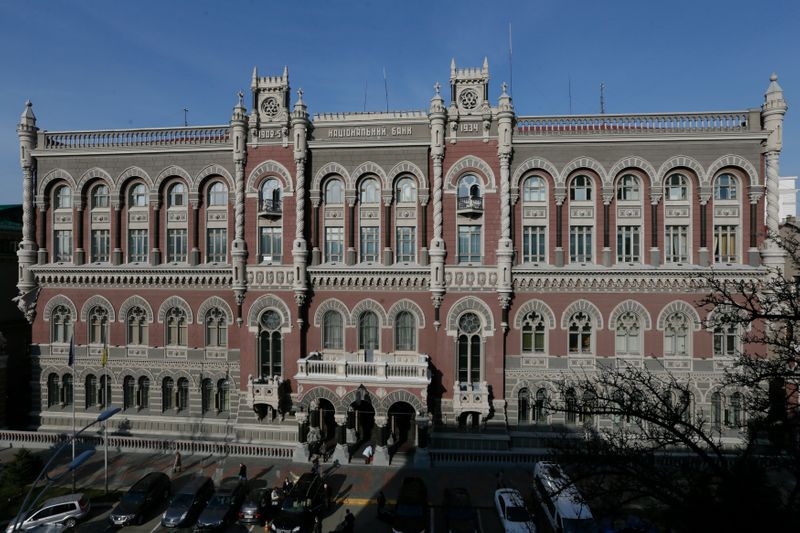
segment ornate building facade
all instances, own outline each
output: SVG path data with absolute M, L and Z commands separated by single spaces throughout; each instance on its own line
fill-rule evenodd
M 692 410 L 705 410 L 717 424 L 739 424 L 741 404 L 715 391 L 721 371 L 740 347 L 737 331 L 704 329 L 706 315 L 694 305 L 703 291 L 697 277 L 711 269 L 723 276 L 758 276 L 784 260 L 764 236 L 778 229 L 778 184 L 782 121 L 787 105 L 774 75 L 761 108 L 730 112 L 535 117 L 518 115 L 504 84 L 498 101 L 489 101 L 489 67 L 459 68 L 451 63 L 449 92 L 437 84 L 427 112 L 334 113 L 310 116 L 301 90 L 292 104 L 288 74 L 263 77 L 253 70 L 249 112 L 241 94 L 228 125 L 165 129 L 51 132 L 39 130 L 29 102 L 18 125 L 24 185 L 24 228 L 19 253 L 19 305 L 32 324 L 33 425 L 45 429 L 68 427 L 74 402 L 79 417 L 90 419 L 108 402 L 123 408 L 114 423 L 132 434 L 190 438 L 227 438 L 248 442 L 321 443 L 342 456 L 367 439 L 397 448 L 453 445 L 455 430 L 501 435 L 491 446 L 514 446 L 514 439 L 544 425 L 609 422 L 547 413 L 543 406 L 558 382 L 602 364 L 666 367 L 693 384 Z M 76 357 L 74 370 L 66 365 L 72 338 Z M 578 406 L 588 398 L 568 398 Z

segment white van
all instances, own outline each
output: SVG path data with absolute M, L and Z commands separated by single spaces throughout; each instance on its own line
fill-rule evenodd
M 558 464 L 550 462 L 537 462 L 534 466 L 534 490 L 540 502 L 544 516 L 556 533 L 573 533 L 596 532 L 598 529 L 589 507 L 576 487 Z
M 87 516 L 91 507 L 88 498 L 80 493 L 53 498 L 45 501 L 37 511 L 21 520 L 16 530 L 29 530 L 56 524 L 63 525 L 67 530 L 75 527 L 78 521 Z M 5 531 L 10 532 L 15 530 L 15 521 L 13 518 Z

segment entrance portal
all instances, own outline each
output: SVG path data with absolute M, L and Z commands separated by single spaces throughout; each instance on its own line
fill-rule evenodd
M 318 400 L 320 420 L 320 429 L 322 436 L 322 440 L 325 445 L 323 449 L 326 449 L 335 447 L 335 430 L 336 426 L 334 414 L 335 414 L 335 409 L 331 402 L 326 399 L 322 398 Z
M 406 402 L 400 401 L 391 405 L 388 411 L 388 417 L 389 433 L 394 441 L 394 446 L 392 451 L 406 451 L 411 449 L 415 446 L 416 434 L 416 423 L 415 425 L 416 412 L 412 406 Z
M 375 411 L 371 403 L 366 400 L 359 400 L 351 404 L 351 410 L 348 414 L 353 417 L 348 422 L 348 426 L 354 430 L 355 434 L 356 447 L 359 448 L 364 444 L 372 439 L 373 435 L 373 429 L 375 425 Z

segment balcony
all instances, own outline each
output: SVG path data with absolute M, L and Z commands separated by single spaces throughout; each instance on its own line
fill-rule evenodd
M 473 383 L 463 383 L 456 381 L 454 385 L 453 394 L 453 409 L 454 413 L 457 418 L 466 412 L 478 412 L 484 419 L 488 416 L 491 410 L 490 395 L 487 382 Z
M 294 378 L 299 381 L 306 382 L 324 381 L 351 382 L 393 385 L 422 385 L 427 386 L 431 380 L 427 354 L 407 356 L 385 355 L 375 355 L 375 361 L 364 361 L 362 356 L 358 354 L 344 354 L 340 356 L 313 353 L 307 357 L 298 360 L 298 372 Z
M 40 140 L 38 146 L 44 151 L 91 150 L 104 151 L 150 149 L 168 150 L 176 148 L 217 146 L 226 148 L 231 146 L 230 135 L 230 127 L 226 125 L 189 127 L 83 131 L 39 132 Z
M 261 199 L 259 205 L 259 210 L 258 212 L 259 216 L 271 218 L 278 218 L 282 216 L 282 201 L 279 199 Z
M 484 210 L 482 197 L 472 196 L 460 197 L 457 198 L 457 214 L 473 217 L 481 216 Z
M 278 411 L 281 405 L 281 394 L 284 381 L 279 376 L 257 379 L 250 376 L 248 380 L 248 393 L 246 399 L 248 407 L 252 408 L 257 405 L 266 405 L 277 411 Z

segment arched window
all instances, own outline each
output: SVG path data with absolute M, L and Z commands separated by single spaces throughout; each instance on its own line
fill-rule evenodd
M 103 184 L 100 184 L 92 189 L 91 198 L 91 209 L 100 208 L 109 208 L 109 189 L 107 185 Z
M 224 183 L 217 181 L 212 184 L 208 190 L 208 206 L 226 206 L 228 201 L 228 194 L 226 185 Z
M 72 207 L 72 199 L 71 190 L 67 185 L 62 185 L 56 189 L 54 197 L 54 205 L 55 209 L 67 209 Z
M 474 199 L 482 198 L 482 192 L 481 183 L 477 176 L 470 174 L 468 174 L 461 177 L 458 182 L 457 195 L 459 199 L 465 198 Z
M 359 316 L 359 326 L 358 333 L 359 341 L 358 345 L 360 350 L 364 350 L 377 349 L 379 345 L 378 330 L 378 319 L 374 312 L 366 311 Z
M 148 345 L 148 333 L 147 314 L 140 306 L 135 306 L 130 308 L 127 315 L 128 344 L 135 345 Z
M 185 311 L 177 307 L 173 307 L 166 313 L 166 344 L 170 346 L 186 346 L 187 342 L 187 317 Z
M 737 180 L 732 174 L 721 174 L 716 179 L 714 185 L 714 200 L 736 200 L 738 196 L 737 191 Z
M 575 424 L 577 420 L 578 411 L 579 409 L 576 394 L 574 389 L 568 389 L 565 394 L 565 420 L 567 424 Z
M 230 386 L 229 381 L 225 379 L 222 379 L 217 382 L 216 407 L 219 412 L 227 412 L 230 408 Z
M 129 197 L 129 207 L 147 207 L 147 198 L 146 189 L 144 185 L 139 182 L 131 187 Z
M 736 392 L 731 395 L 730 415 L 730 425 L 737 428 L 742 426 L 744 421 L 743 410 L 743 406 L 742 393 Z
M 143 376 L 138 379 L 137 398 L 137 405 L 139 409 L 145 409 L 149 407 L 149 394 L 150 382 L 149 378 Z
M 107 408 L 111 403 L 112 397 L 111 380 L 110 376 L 106 375 L 102 375 L 100 378 L 100 384 L 98 392 L 98 402 L 101 408 Z
M 73 336 L 73 318 L 71 317 L 71 313 L 67 307 L 63 305 L 56 306 L 51 315 L 51 329 L 52 327 L 51 340 L 52 343 L 69 343 Z
M 459 382 L 463 384 L 470 383 L 479 383 L 481 380 L 481 360 L 482 340 L 481 336 L 482 328 L 482 324 L 479 317 L 475 313 L 469 312 L 462 315 L 458 321 L 458 342 L 457 377 Z
M 363 204 L 372 204 L 379 203 L 381 198 L 381 192 L 377 180 L 373 179 L 366 179 L 361 182 L 359 201 Z
M 531 176 L 525 180 L 523 188 L 523 202 L 542 202 L 546 200 L 547 196 L 546 197 L 547 190 L 544 178 L 537 176 Z
M 171 185 L 168 191 L 168 207 L 182 207 L 186 205 L 186 189 L 183 183 L 179 182 Z
M 395 321 L 395 351 L 416 351 L 416 335 L 417 329 L 416 324 L 416 320 L 413 314 L 407 311 L 403 311 L 397 314 Z
M 711 421 L 712 427 L 716 430 L 720 429 L 723 421 L 722 416 L 722 397 L 721 393 L 717 391 L 711 395 Z
M 260 316 L 259 326 L 260 330 L 259 337 L 259 362 L 260 376 L 265 377 L 278 376 L 282 375 L 282 335 L 280 330 L 282 323 L 280 315 L 273 310 L 267 310 Z
M 411 177 L 401 177 L 396 184 L 396 197 L 398 203 L 411 203 L 416 202 L 417 196 L 416 182 Z
M 88 409 L 97 406 L 97 380 L 96 375 L 90 374 L 85 377 L 85 408 Z
M 592 183 L 591 178 L 585 175 L 578 175 L 571 180 L 570 187 L 570 201 L 592 201 Z
M 689 354 L 689 336 L 690 326 L 689 321 L 685 314 L 680 312 L 676 312 L 668 316 L 665 323 L 664 334 L 664 354 L 668 356 L 685 356 Z
M 187 378 L 179 378 L 177 384 L 176 410 L 181 411 L 188 409 L 189 403 L 189 382 Z
M 206 346 L 215 347 L 223 347 L 227 346 L 227 315 L 218 308 L 211 308 L 206 314 L 205 320 L 206 330 Z
M 203 414 L 210 412 L 212 408 L 212 400 L 214 397 L 214 386 L 212 380 L 208 378 L 204 378 L 201 384 L 201 409 Z
M 66 406 L 72 405 L 73 401 L 73 376 L 70 374 L 66 374 L 62 376 L 62 380 L 61 403 Z
M 735 356 L 738 350 L 739 340 L 738 329 L 736 325 L 732 324 L 719 324 L 714 329 L 714 342 L 713 347 L 715 356 L 726 357 L 730 357 Z
M 638 315 L 629 311 L 623 313 L 617 318 L 616 327 L 616 355 L 641 355 L 641 329 Z
M 518 393 L 518 424 L 526 424 L 530 422 L 530 413 L 531 409 L 530 400 L 530 391 L 526 388 L 522 388 Z
M 133 408 L 136 404 L 136 384 L 135 379 L 129 375 L 124 377 L 123 384 L 123 409 L 126 410 Z
M 333 310 L 329 310 L 324 314 L 322 322 L 323 328 L 323 350 L 343 350 L 343 320 L 340 313 Z
M 595 418 L 595 412 L 597 405 L 597 393 L 593 390 L 587 390 L 583 392 L 582 412 L 583 424 L 590 425 L 594 424 Z
M 667 177 L 665 181 L 665 194 L 666 200 L 675 201 L 688 200 L 688 179 L 684 175 L 676 173 Z
M 173 409 L 174 405 L 174 383 L 173 378 L 167 377 L 162 380 L 162 412 L 166 412 Z
M 47 385 L 47 406 L 52 408 L 52 406 L 60 403 L 60 388 L 59 377 L 56 373 L 52 373 L 48 376 Z
M 325 193 L 325 204 L 343 204 L 343 189 L 342 182 L 337 179 L 333 179 L 326 182 Z
M 264 181 L 261 187 L 260 196 L 261 194 L 261 210 L 264 211 L 281 212 L 281 183 L 276 179 L 271 178 Z
M 569 344 L 569 354 L 592 354 L 592 326 L 590 317 L 585 312 L 577 312 L 570 318 L 568 330 Z
M 546 403 L 547 399 L 547 395 L 545 389 L 541 388 L 536 391 L 535 402 L 532 413 L 534 422 L 539 423 L 546 423 L 547 421 Z
M 630 174 L 626 174 L 619 179 L 617 185 L 617 200 L 622 201 L 639 201 L 641 197 L 640 190 L 640 181 L 637 176 Z
M 537 312 L 530 312 L 524 318 L 522 326 L 522 353 L 544 353 L 545 349 L 545 325 L 543 316 Z
M 108 327 L 108 310 L 100 306 L 94 306 L 89 313 L 89 344 L 102 344 L 107 343 L 108 339 L 107 335 Z

